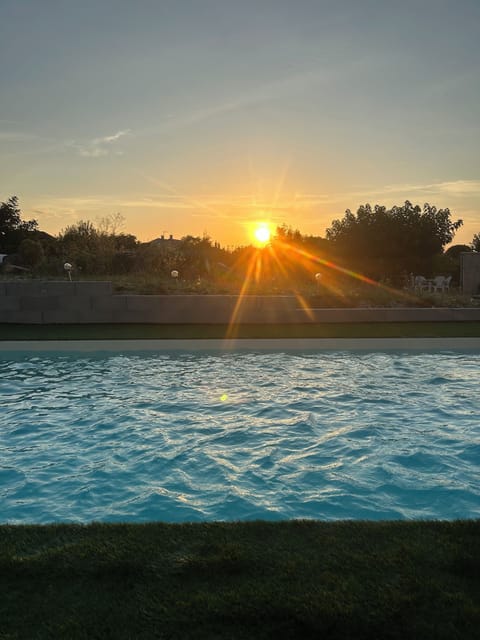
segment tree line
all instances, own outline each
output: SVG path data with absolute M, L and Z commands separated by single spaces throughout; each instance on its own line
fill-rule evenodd
M 444 251 L 462 224 L 462 220 L 453 220 L 449 208 L 439 209 L 427 203 L 421 207 L 406 201 L 402 206 L 362 205 L 354 213 L 348 209 L 342 218 L 333 220 L 324 237 L 304 234 L 285 225 L 278 227 L 269 245 L 262 250 L 251 246 L 226 249 L 207 236 L 199 237 L 188 235 L 178 240 L 161 238 L 148 243 L 139 242 L 135 236 L 122 231 L 123 217 L 119 214 L 108 216 L 95 223 L 82 220 L 65 228 L 56 237 L 41 231 L 36 220 L 23 220 L 17 196 L 13 196 L 0 204 L 0 254 L 8 256 L 3 260 L 3 270 L 30 271 L 33 275 L 56 276 L 63 273 L 63 264 L 68 261 L 79 274 L 99 276 L 144 273 L 168 277 L 173 269 L 185 280 L 199 280 L 224 281 L 256 277 L 285 286 L 290 281 L 311 281 L 315 274 L 336 273 L 339 279 L 347 273 L 356 273 L 377 281 L 382 280 L 397 284 L 411 273 L 429 276 L 440 273 L 458 278 L 459 255 L 463 251 L 480 251 L 480 233 L 475 234 L 470 245 L 455 245 Z M 256 264 L 252 274 L 252 260 Z

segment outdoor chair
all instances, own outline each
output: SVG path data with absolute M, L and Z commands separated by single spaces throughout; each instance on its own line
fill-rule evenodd
M 433 278 L 432 284 L 433 292 L 439 291 L 444 292 L 449 290 L 449 286 L 452 278 L 451 276 L 446 277 L 444 276 L 437 276 Z
M 414 288 L 417 290 L 421 291 L 426 290 L 430 290 L 430 283 L 425 277 L 421 275 L 418 275 L 414 277 Z

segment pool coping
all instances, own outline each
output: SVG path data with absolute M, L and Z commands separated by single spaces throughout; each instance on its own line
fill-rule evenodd
M 405 350 L 412 351 L 464 350 L 480 352 L 480 337 L 418 337 L 416 338 L 266 338 L 254 339 L 250 338 L 238 339 L 164 339 L 62 340 L 16 340 L 0 342 L 0 355 L 5 352 L 95 352 L 142 351 L 281 351 L 317 350 L 336 351 L 342 350 L 375 351 Z

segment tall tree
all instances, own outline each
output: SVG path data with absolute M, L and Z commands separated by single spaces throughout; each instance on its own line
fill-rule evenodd
M 355 269 L 375 278 L 394 277 L 406 272 L 424 273 L 428 275 L 431 271 L 434 257 L 442 254 L 444 246 L 452 241 L 457 229 L 463 224 L 462 220 L 452 221 L 449 208 L 439 209 L 427 203 L 422 208 L 407 201 L 401 206 L 393 206 L 390 210 L 380 204 L 372 208 L 369 204 L 360 206 L 355 215 L 348 209 L 341 220 L 334 220 L 325 234 L 338 256 Z
M 479 252 L 480 252 L 480 233 L 476 233 L 473 237 L 471 244 L 471 247 L 474 251 Z
M 12 253 L 16 252 L 21 242 L 33 231 L 37 228 L 38 224 L 36 220 L 24 221 L 21 218 L 21 212 L 18 203 L 18 196 L 12 196 L 7 201 L 0 203 L 0 253 Z

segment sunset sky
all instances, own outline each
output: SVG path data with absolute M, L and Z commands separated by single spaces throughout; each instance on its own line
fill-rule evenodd
M 480 0 L 62 0 L 0 0 L 0 201 L 18 194 L 24 219 L 37 218 L 40 228 L 53 234 L 79 219 L 93 220 L 119 211 L 125 218 L 124 230 L 146 241 L 162 235 L 208 234 L 223 245 L 248 244 L 247 225 L 254 219 L 289 225 L 307 234 L 322 235 L 333 219 L 363 203 L 402 204 L 405 199 L 452 209 L 452 218 L 465 220 L 454 241 L 468 243 L 480 229 Z

